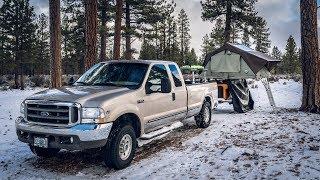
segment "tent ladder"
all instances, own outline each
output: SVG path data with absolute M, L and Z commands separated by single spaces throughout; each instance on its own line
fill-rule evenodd
M 271 90 L 270 85 L 267 78 L 265 78 L 261 79 L 261 80 L 266 90 L 270 104 L 272 107 L 272 108 L 276 108 L 276 106 L 273 95 Z

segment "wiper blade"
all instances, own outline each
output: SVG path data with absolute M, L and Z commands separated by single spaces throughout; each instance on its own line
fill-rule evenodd
M 87 84 L 86 82 L 78 81 L 80 82 L 75 82 L 75 83 L 84 85 L 88 85 Z
M 110 82 L 106 82 L 108 83 L 94 83 L 93 86 L 118 86 L 120 85 Z

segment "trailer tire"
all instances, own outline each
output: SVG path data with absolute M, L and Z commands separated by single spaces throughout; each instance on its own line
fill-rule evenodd
M 128 167 L 132 161 L 134 157 L 137 145 L 137 141 L 135 132 L 131 124 L 128 124 L 124 125 L 120 125 L 114 129 L 113 130 L 110 137 L 109 138 L 109 144 L 108 142 L 105 148 L 105 153 L 104 160 L 107 166 L 113 168 L 118 169 L 122 169 Z
M 209 127 L 209 126 L 211 122 L 212 116 L 211 118 L 212 113 L 211 106 L 210 102 L 206 101 L 205 101 L 200 112 L 196 117 L 195 115 L 195 120 L 198 127 L 201 128 L 205 128 Z

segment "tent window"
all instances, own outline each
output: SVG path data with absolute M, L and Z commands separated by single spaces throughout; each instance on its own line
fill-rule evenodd
M 217 72 L 234 73 L 239 72 L 241 71 L 241 67 L 240 60 L 241 59 L 239 54 L 224 52 L 222 52 L 217 54 L 211 58 L 211 71 L 213 72 Z

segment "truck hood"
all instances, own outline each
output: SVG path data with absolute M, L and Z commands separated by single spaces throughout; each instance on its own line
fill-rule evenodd
M 123 87 L 105 86 L 72 86 L 68 87 L 64 87 L 56 89 L 50 89 L 39 92 L 26 99 L 29 100 L 46 100 L 50 101 L 69 102 L 75 102 L 79 103 L 84 106 L 97 107 L 107 100 L 126 94 L 133 91 L 128 88 Z

